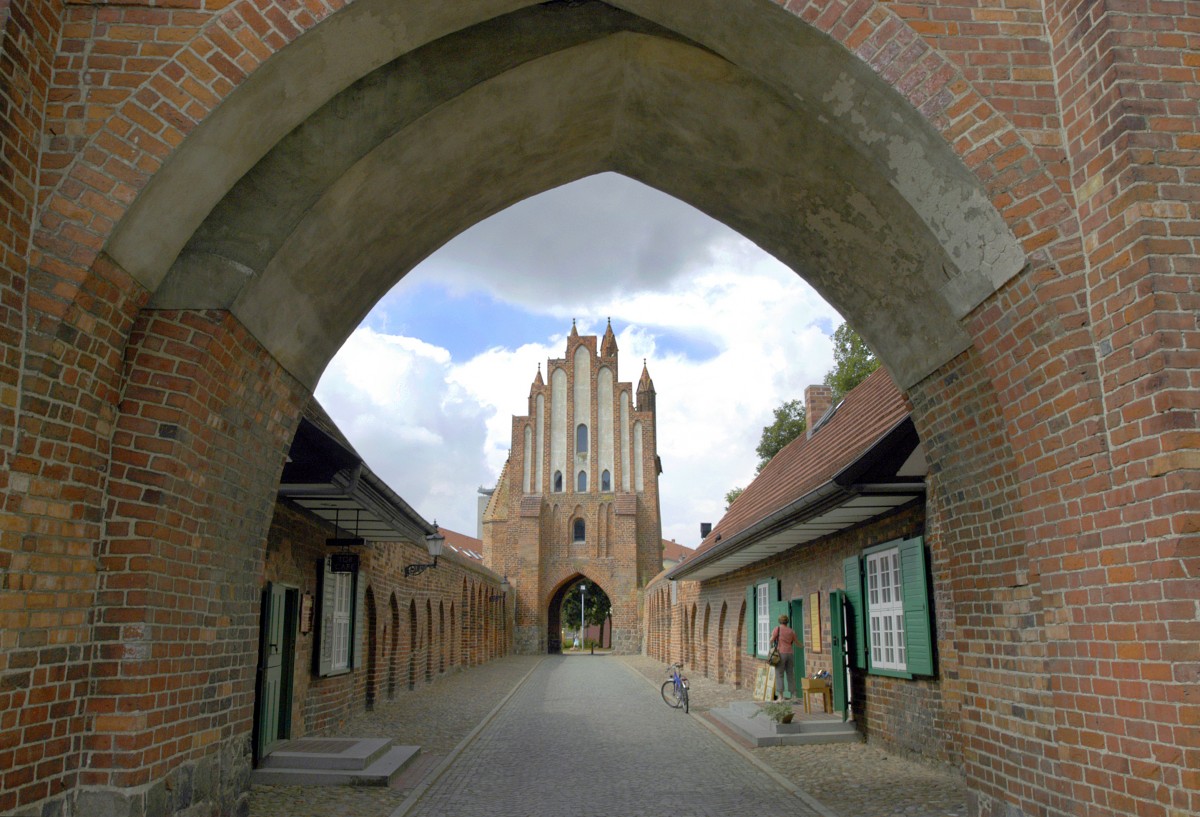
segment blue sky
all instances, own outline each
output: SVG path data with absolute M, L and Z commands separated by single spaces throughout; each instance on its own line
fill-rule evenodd
M 758 438 L 777 404 L 802 396 L 804 386 L 820 382 L 832 363 L 831 334 L 842 318 L 791 271 L 737 234 L 685 204 L 624 177 L 604 173 L 523 201 L 462 233 L 413 270 L 379 303 L 331 362 L 317 389 L 318 398 L 374 470 L 426 518 L 475 536 L 477 488 L 494 486 L 510 447 L 511 416 L 527 414 L 528 387 L 545 359 L 562 357 L 573 318 L 582 334 L 602 334 L 610 317 L 621 349 L 619 379 L 636 383 L 645 357 L 658 394 L 663 536 L 694 547 L 701 522 L 716 522 L 723 512 L 725 492 L 753 478 Z

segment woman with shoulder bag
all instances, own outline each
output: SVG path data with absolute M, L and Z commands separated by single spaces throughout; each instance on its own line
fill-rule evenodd
M 782 613 L 778 619 L 779 625 L 771 632 L 770 641 L 773 652 L 777 651 L 780 659 L 778 663 L 772 662 L 776 667 L 775 691 L 777 697 L 788 699 L 795 696 L 795 681 L 793 677 L 794 665 L 794 650 L 799 638 L 794 630 L 788 626 L 788 615 Z M 784 694 L 785 680 L 788 692 Z

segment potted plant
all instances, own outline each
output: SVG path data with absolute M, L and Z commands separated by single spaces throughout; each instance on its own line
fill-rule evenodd
M 761 705 L 758 711 L 751 717 L 757 717 L 758 714 L 764 714 L 776 722 L 782 724 L 791 723 L 794 716 L 794 712 L 791 702 L 787 701 L 773 701 Z

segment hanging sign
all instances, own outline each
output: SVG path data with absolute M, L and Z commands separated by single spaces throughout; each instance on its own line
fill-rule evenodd
M 330 573 L 357 573 L 359 565 L 359 558 L 358 554 L 350 553 L 335 553 L 330 555 Z

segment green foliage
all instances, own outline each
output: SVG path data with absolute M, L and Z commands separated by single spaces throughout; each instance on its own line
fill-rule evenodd
M 756 712 L 750 717 L 756 717 L 760 714 L 764 714 L 771 719 L 777 722 L 782 722 L 787 715 L 794 714 L 794 710 L 791 703 L 786 701 L 775 701 L 762 704 Z
M 725 510 L 728 511 L 730 507 L 734 502 L 743 492 L 744 488 L 740 487 L 736 487 L 728 491 L 725 497 L 726 505 Z
M 761 457 L 756 472 L 761 472 L 762 468 L 781 450 L 806 431 L 806 414 L 804 405 L 799 398 L 784 403 L 774 410 L 774 421 L 763 429 L 756 452 Z
M 579 582 L 574 583 L 564 598 L 562 608 L 562 625 L 567 628 L 577 627 L 580 621 L 580 608 L 581 594 L 579 588 L 580 584 L 587 585 L 586 598 L 586 608 L 584 612 L 585 621 L 589 625 L 601 625 L 611 612 L 611 602 L 607 595 L 596 585 L 591 580 L 585 579 Z
M 849 392 L 881 365 L 872 351 L 855 331 L 846 323 L 842 323 L 833 334 L 835 366 L 825 376 L 824 384 L 833 390 L 833 400 L 834 406 Z

